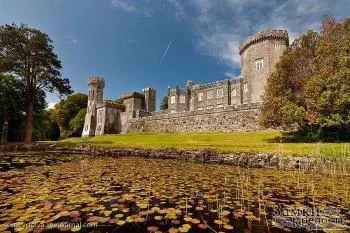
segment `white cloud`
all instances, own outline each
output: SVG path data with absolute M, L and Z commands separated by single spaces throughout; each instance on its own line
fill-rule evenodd
M 246 37 L 250 35 L 269 28 L 276 28 L 288 30 L 291 42 L 302 33 L 310 29 L 318 30 L 322 17 L 327 14 L 342 17 L 347 15 L 346 11 L 340 8 L 341 5 L 347 5 L 347 0 L 334 0 L 333 2 L 325 0 L 291 0 L 287 1 L 273 0 L 264 1 L 256 0 L 224 0 L 220 1 L 206 0 L 188 0 L 186 6 L 194 8 L 194 15 L 192 12 L 192 23 L 197 39 L 195 43 L 196 47 L 202 52 L 209 55 L 217 57 L 231 67 L 238 68 L 240 63 L 240 57 L 238 53 L 239 46 Z M 178 4 L 182 3 L 185 7 L 184 1 L 177 0 Z
M 233 73 L 231 72 L 225 72 L 224 75 L 226 78 L 231 79 L 238 79 L 242 76 Z
M 115 7 L 120 9 L 126 12 L 133 13 L 141 13 L 146 16 L 149 17 L 153 16 L 152 15 L 152 11 L 151 8 L 140 5 L 142 2 L 141 0 L 136 2 L 135 1 L 127 0 L 112 0 L 111 4 Z M 150 1 L 145 1 L 148 2 Z
M 129 12 L 140 12 L 152 6 L 155 10 L 161 4 L 167 3 L 174 11 L 174 15 L 179 22 L 190 27 L 194 35 L 194 45 L 199 52 L 216 57 L 222 62 L 233 68 L 238 68 L 240 63 L 240 57 L 238 53 L 239 46 L 246 37 L 268 28 L 286 29 L 289 33 L 291 42 L 301 34 L 310 29 L 318 30 L 323 16 L 328 15 L 335 16 L 341 19 L 348 15 L 346 8 L 348 4 L 348 0 L 290 0 L 286 1 L 276 0 L 219 0 L 221 1 L 210 0 L 138 0 L 137 4 L 131 0 L 113 0 L 113 5 Z

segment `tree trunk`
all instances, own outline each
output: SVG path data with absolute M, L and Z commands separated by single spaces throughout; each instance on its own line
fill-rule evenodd
M 8 132 L 9 118 L 9 114 L 7 110 L 5 110 L 4 113 L 3 126 L 2 133 L 1 144 L 7 144 Z
M 25 143 L 28 144 L 32 143 L 33 124 L 33 116 L 34 106 L 35 92 L 33 87 L 29 86 L 27 88 L 27 104 L 26 117 L 25 136 Z

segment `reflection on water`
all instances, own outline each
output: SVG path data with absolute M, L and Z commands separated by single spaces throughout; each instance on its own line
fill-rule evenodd
M 75 160 L 80 158 L 82 156 L 64 155 L 51 154 L 37 153 L 33 153 L 19 154 L 21 155 L 14 153 L 9 153 L 1 155 L 0 156 L 0 172 L 2 171 L 6 171 L 17 168 L 23 168 L 27 166 L 35 165 L 37 166 L 46 165 L 50 165 L 54 164 L 67 162 Z
M 340 216 L 349 216 L 350 192 L 350 177 L 328 176 L 288 171 L 279 171 L 271 169 L 245 169 L 231 166 L 195 163 L 177 160 L 146 159 L 140 158 L 118 158 L 60 155 L 56 154 L 28 155 L 9 154 L 0 156 L 0 209 L 5 210 L 0 212 L 0 232 L 7 231 L 35 230 L 35 232 L 56 232 L 58 229 L 46 229 L 54 223 L 60 223 L 60 231 L 99 232 L 267 232 L 305 232 L 305 229 L 297 229 L 272 221 L 274 208 L 278 205 L 282 207 L 294 209 L 323 209 L 327 207 L 338 207 Z M 344 229 L 346 223 L 342 222 L 330 227 Z

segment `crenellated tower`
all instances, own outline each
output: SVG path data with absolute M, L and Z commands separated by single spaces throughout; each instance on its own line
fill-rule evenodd
M 87 112 L 85 118 L 84 128 L 83 129 L 82 136 L 94 136 L 95 134 L 96 127 L 97 123 L 97 104 L 102 102 L 103 100 L 103 89 L 105 85 L 105 81 L 103 78 L 94 76 L 95 77 L 89 77 L 88 82 L 88 86 L 89 90 L 88 95 L 88 101 Z
M 142 91 L 144 95 L 144 101 L 145 103 L 144 110 L 148 112 L 155 112 L 156 110 L 156 90 L 152 88 L 146 87 L 148 88 L 144 88 Z

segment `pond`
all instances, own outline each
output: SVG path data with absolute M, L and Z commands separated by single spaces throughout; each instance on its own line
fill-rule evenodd
M 286 171 L 271 169 L 250 169 L 224 165 L 207 164 L 178 160 L 162 159 L 95 157 L 80 155 L 38 154 L 0 154 L 0 232 L 92 232 L 255 232 L 304 232 L 311 231 L 324 232 L 328 229 L 349 230 L 350 202 L 350 177 L 337 175 L 326 175 L 296 171 Z

